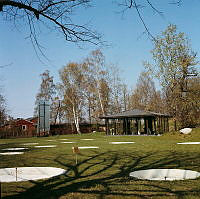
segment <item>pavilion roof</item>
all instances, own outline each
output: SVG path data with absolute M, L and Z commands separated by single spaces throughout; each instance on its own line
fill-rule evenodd
M 138 118 L 153 117 L 170 117 L 169 115 L 165 114 L 158 113 L 147 111 L 137 109 L 133 109 L 133 110 L 126 111 L 119 113 L 111 115 L 103 116 L 99 118 L 104 119 L 111 119 L 126 118 Z

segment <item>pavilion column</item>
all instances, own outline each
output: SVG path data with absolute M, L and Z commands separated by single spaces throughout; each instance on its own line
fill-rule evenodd
M 144 134 L 146 134 L 146 119 L 144 117 Z
M 161 116 L 160 120 L 161 118 L 161 133 L 163 133 L 163 118 Z
M 136 118 L 136 134 L 138 134 L 139 127 L 138 124 L 139 126 L 138 122 L 138 118 Z
M 116 136 L 116 120 L 114 118 L 114 133 Z
M 124 134 L 126 134 L 127 136 L 128 132 L 128 118 L 124 118 L 123 121 L 123 128 Z M 129 129 L 130 131 L 130 128 Z
M 123 134 L 126 134 L 126 118 L 124 118 L 123 121 Z
M 130 134 L 130 121 L 127 117 L 126 122 L 127 120 L 127 134 Z
M 156 118 L 154 118 L 154 130 L 155 134 L 157 130 L 156 127 Z
M 169 118 L 167 116 L 167 132 L 169 132 Z
M 153 121 L 153 118 L 151 116 L 150 119 L 149 117 L 147 121 L 148 123 L 148 128 L 150 131 L 152 135 L 153 127 L 153 123 L 152 125 Z M 147 131 L 148 131 L 148 130 L 147 129 Z
M 126 117 L 125 119 L 125 128 L 126 136 L 128 133 L 128 122 Z
M 148 121 L 145 117 L 144 120 L 144 133 L 148 134 Z
M 106 135 L 110 134 L 109 133 L 109 119 L 105 119 L 106 131 Z
M 163 132 L 165 132 L 166 126 L 166 122 L 164 117 L 163 119 L 163 124 L 164 122 L 163 127 L 164 127 Z
M 165 132 L 168 132 L 168 120 L 169 119 L 165 118 L 166 128 L 165 127 Z
M 162 118 L 161 122 L 162 120 L 162 133 L 164 133 L 164 118 L 162 116 L 161 120 Z
M 159 116 L 158 118 L 158 130 L 160 134 L 161 132 L 161 120 Z

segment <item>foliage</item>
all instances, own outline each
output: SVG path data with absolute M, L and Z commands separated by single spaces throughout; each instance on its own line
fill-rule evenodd
M 166 104 L 168 109 L 168 113 L 175 117 L 176 120 L 180 123 L 182 127 L 190 125 L 195 125 L 189 117 L 185 117 L 185 113 L 190 109 L 188 103 L 196 104 L 196 97 L 192 98 L 188 96 L 192 94 L 189 90 L 188 84 L 190 77 L 197 78 L 198 72 L 195 66 L 198 62 L 196 61 L 197 57 L 195 52 L 191 50 L 191 47 L 187 38 L 183 33 L 177 33 L 177 29 L 175 25 L 169 25 L 165 31 L 161 35 L 157 37 L 154 43 L 154 49 L 151 51 L 154 63 L 153 64 L 145 63 L 145 65 L 148 69 L 155 77 L 159 79 L 165 95 Z M 184 92 L 190 93 L 183 98 Z M 199 107 L 195 106 L 192 110 L 195 111 Z M 195 116 L 198 117 L 198 115 Z
M 160 91 L 156 91 L 155 85 L 149 73 L 147 72 L 141 72 L 137 82 L 136 87 L 133 91 L 132 95 L 131 96 L 131 108 L 134 109 L 139 109 L 143 110 L 152 111 L 159 113 L 163 113 L 165 112 L 163 104 L 163 100 Z
M 84 99 L 84 90 L 85 78 L 83 74 L 82 65 L 77 63 L 70 63 L 63 67 L 60 71 L 60 75 L 61 83 L 59 86 L 61 93 L 62 91 L 62 96 L 63 100 L 62 102 L 65 107 L 65 108 L 66 117 L 72 118 L 76 126 L 77 131 L 80 135 L 80 129 L 79 124 L 82 112 L 83 107 L 85 102 Z
M 4 125 L 7 120 L 8 116 L 7 111 L 5 98 L 1 93 L 0 95 L 0 126 Z
M 50 72 L 47 70 L 40 75 L 41 77 L 41 82 L 39 91 L 36 96 L 35 106 L 34 115 L 37 116 L 38 114 L 38 105 L 40 101 L 48 101 L 50 104 L 50 108 L 51 110 L 50 115 L 51 121 L 52 123 L 56 123 L 58 115 L 60 102 L 57 94 L 57 90 L 56 85 L 55 85 L 53 80 L 53 76 L 50 76 Z
M 101 50 L 97 49 L 97 50 L 92 51 L 88 57 L 83 61 L 84 66 L 87 71 L 88 90 L 89 94 L 90 97 L 88 102 L 90 103 L 90 115 L 97 121 L 99 116 L 107 114 L 108 110 L 109 93 L 110 89 L 109 84 L 108 86 L 109 78 L 108 80 L 109 75 L 107 67 L 105 63 L 105 58 Z

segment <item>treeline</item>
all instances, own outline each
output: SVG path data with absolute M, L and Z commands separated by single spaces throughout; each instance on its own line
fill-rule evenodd
M 90 55 L 81 62 L 71 62 L 59 70 L 59 82 L 55 83 L 48 70 L 41 74 L 41 82 L 40 89 L 36 97 L 36 108 L 39 100 L 46 100 L 50 101 L 51 107 L 51 122 L 55 124 L 65 122 L 70 123 L 74 123 L 78 133 L 81 133 L 79 124 L 86 121 L 92 123 L 100 122 L 98 117 L 136 108 L 161 113 L 167 113 L 171 115 L 175 122 L 175 127 L 184 127 L 188 126 L 192 127 L 199 124 L 200 112 L 200 81 L 199 72 L 197 67 L 198 63 L 196 54 L 192 51 L 187 38 L 183 33 L 177 33 L 176 26 L 170 24 L 164 32 L 155 39 L 154 43 L 154 47 L 152 51 L 152 63 L 146 62 L 144 63 L 146 70 L 140 74 L 135 88 L 132 90 L 122 81 L 118 68 L 112 65 L 107 65 L 105 58 L 101 50 L 92 51 Z M 160 82 L 161 90 L 156 90 L 153 78 L 157 78 Z

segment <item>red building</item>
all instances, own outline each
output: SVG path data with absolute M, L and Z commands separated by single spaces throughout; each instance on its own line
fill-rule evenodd
M 38 124 L 33 121 L 35 120 L 20 119 L 16 119 L 18 120 L 15 120 L 13 125 L 16 127 L 20 128 L 22 131 L 31 131 L 36 130 L 36 125 Z
M 27 119 L 19 118 L 11 121 L 7 124 L 2 127 L 1 126 L 0 133 L 0 138 L 18 137 L 29 137 L 36 136 L 37 134 L 37 118 L 29 118 Z

